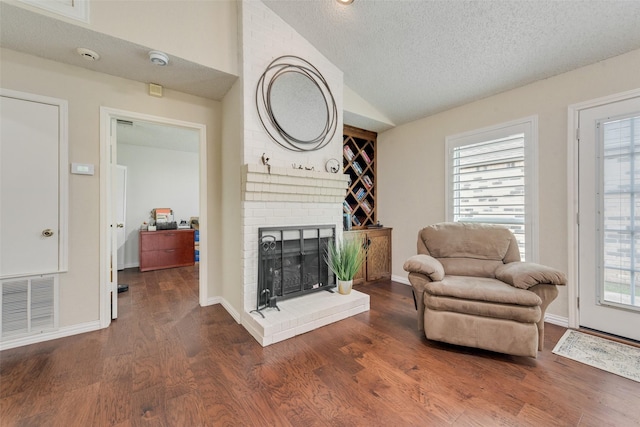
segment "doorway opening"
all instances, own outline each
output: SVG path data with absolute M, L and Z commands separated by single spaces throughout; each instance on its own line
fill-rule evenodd
M 141 226 L 149 220 L 152 208 L 174 208 L 177 224 L 183 220 L 189 224 L 192 217 L 198 217 L 199 233 L 198 249 L 206 254 L 206 196 L 207 192 L 206 147 L 206 125 L 102 107 L 101 112 L 101 248 L 101 295 L 100 320 L 102 328 L 108 326 L 111 320 L 117 318 L 118 288 L 118 269 L 138 267 L 138 237 Z M 199 284 L 199 304 L 205 306 L 208 299 L 206 286 L 207 268 L 206 256 L 198 258 Z M 128 194 L 124 197 L 122 181 L 126 175 Z M 121 172 L 126 166 L 126 174 Z

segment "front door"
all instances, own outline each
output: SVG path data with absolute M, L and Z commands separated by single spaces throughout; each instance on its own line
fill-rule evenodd
M 581 110 L 579 114 L 579 326 L 582 326 L 640 341 L 640 247 L 640 96 L 620 101 Z

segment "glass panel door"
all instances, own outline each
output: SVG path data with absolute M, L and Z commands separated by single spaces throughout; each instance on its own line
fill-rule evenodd
M 599 289 L 600 303 L 626 306 L 629 309 L 640 309 L 640 156 L 640 115 L 628 117 L 609 119 L 598 122 L 600 146 L 601 144 L 600 178 L 603 197 L 601 214 L 602 234 L 602 272 Z
M 640 279 L 640 96 L 579 110 L 578 198 L 579 218 L 578 234 L 579 272 L 577 284 L 579 297 L 578 312 L 580 326 L 640 341 L 640 290 L 639 283 Z

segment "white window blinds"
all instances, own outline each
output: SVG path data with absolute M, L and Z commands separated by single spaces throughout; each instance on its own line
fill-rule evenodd
M 449 195 L 448 216 L 450 221 L 463 222 L 498 224 L 509 228 L 514 234 L 518 242 L 522 260 L 527 255 L 531 220 L 527 207 L 531 205 L 527 192 L 530 187 L 528 183 L 529 160 L 527 158 L 529 151 L 527 145 L 532 138 L 531 123 L 521 124 L 480 131 L 456 137 L 447 138 L 448 154 L 448 191 Z

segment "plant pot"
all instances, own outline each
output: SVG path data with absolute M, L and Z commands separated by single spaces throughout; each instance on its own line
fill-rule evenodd
M 347 295 L 350 294 L 351 290 L 352 290 L 353 280 L 344 281 L 340 280 L 337 281 L 338 287 L 338 292 L 343 295 Z

